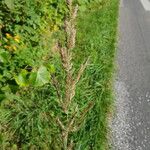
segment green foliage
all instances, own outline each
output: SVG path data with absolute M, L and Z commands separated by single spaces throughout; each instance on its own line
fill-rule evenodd
M 80 8 L 81 13 L 82 11 L 86 11 L 86 9 L 91 9 L 92 11 L 92 7 L 96 7 L 95 6 L 100 8 L 101 6 L 104 2 L 104 0 L 77 0 L 77 4 L 78 3 L 80 7 Z
M 19 75 L 15 77 L 15 80 L 17 84 L 21 87 L 26 87 L 28 84 L 27 80 L 27 76 L 28 72 L 26 70 L 22 70 L 19 74 Z
M 53 0 L 42 0 L 44 1 L 36 0 L 2 0 L 0 3 L 0 35 L 1 39 L 0 46 L 1 44 L 0 51 L 0 85 L 3 89 L 1 87 L 0 93 L 2 95 L 0 99 L 3 99 L 8 91 L 15 94 L 20 87 L 33 86 L 42 86 L 50 81 L 50 72 L 48 73 L 49 68 L 48 65 L 51 64 L 50 60 L 51 54 L 51 50 L 50 50 L 52 46 L 53 40 L 51 36 L 53 32 L 57 31 L 62 23 L 64 16 L 67 11 L 66 4 L 65 6 L 65 1 Z M 5 87 L 7 87 L 7 92 L 6 89 Z
M 37 72 L 30 74 L 32 75 L 28 78 L 30 78 L 30 82 L 34 84 L 36 86 L 41 86 L 47 83 L 49 83 L 50 79 L 50 76 L 48 71 L 46 67 L 45 66 L 41 66 L 38 70 Z
M 87 102 L 92 100 L 95 104 L 94 108 L 88 113 L 88 116 L 82 125 L 81 130 L 76 133 L 69 134 L 69 140 L 75 142 L 74 149 L 79 150 L 102 150 L 107 149 L 107 115 L 110 109 L 112 102 L 112 88 L 111 83 L 112 77 L 114 56 L 115 52 L 116 30 L 117 22 L 118 0 L 78 0 L 81 12 L 78 22 L 78 35 L 77 46 L 74 50 L 74 54 L 73 58 L 76 69 L 74 70 L 75 74 L 85 57 L 91 56 L 91 62 L 78 85 L 76 91 L 74 106 L 69 111 L 67 115 L 63 113 L 58 102 L 59 91 L 56 90 L 57 86 L 61 89 L 62 97 L 65 92 L 65 74 L 62 68 L 59 57 L 56 52 L 50 51 L 53 44 L 53 40 L 52 33 L 62 28 L 63 19 L 68 10 L 65 4 L 65 0 L 0 0 L 0 66 L 0 100 L 2 100 L 0 104 L 0 149 L 4 150 L 7 149 L 17 150 L 18 149 L 25 150 L 29 149 L 34 150 L 42 149 L 47 150 L 58 150 L 62 149 L 61 133 L 60 128 L 56 122 L 57 115 L 66 126 L 69 116 L 73 111 L 75 107 L 80 106 L 80 111 L 76 114 L 80 122 L 82 112 L 86 107 Z M 55 88 L 52 84 L 52 78 L 55 76 L 58 83 Z M 52 56 L 55 52 L 55 57 Z
M 44 86 L 43 85 L 50 82 L 50 74 L 46 67 L 44 66 L 40 66 L 40 68 L 36 71 L 32 72 L 28 72 L 28 71 L 24 69 L 22 70 L 21 71 L 18 76 L 15 77 L 15 80 L 17 84 L 21 87 L 26 87 L 31 85 L 36 87 L 40 86 Z
M 22 150 L 30 149 L 34 149 L 39 150 L 37 149 L 52 150 L 50 149 L 60 150 L 61 145 L 59 145 L 61 142 L 58 135 L 59 131 L 57 126 L 55 124 L 55 120 L 52 118 L 59 112 L 59 108 L 54 107 L 57 105 L 57 104 L 55 100 L 56 94 L 51 86 L 46 86 L 46 87 L 39 90 L 34 91 L 36 90 L 31 89 L 28 91 L 32 90 L 32 92 L 27 92 L 20 97 L 17 97 L 12 100 L 3 101 L 1 104 L 3 106 L 0 110 L 0 122 L 0 126 L 1 130 L 0 135 L 1 139 L 0 140 L 0 149 L 4 150 L 7 149 L 13 149 L 14 146 L 18 149 L 24 149 Z
M 86 56 L 91 56 L 91 64 L 86 71 L 84 80 L 80 84 L 78 87 L 78 99 L 93 99 L 95 103 L 96 103 L 94 107 L 88 115 L 86 120 L 81 130 L 77 133 L 76 138 L 77 140 L 76 149 L 85 150 L 107 150 L 112 149 L 108 147 L 109 143 L 107 138 L 109 133 L 108 126 L 108 116 L 111 112 L 112 105 L 113 101 L 113 86 L 112 84 L 114 68 L 114 63 L 116 43 L 117 33 L 118 4 L 118 0 L 105 0 L 102 7 L 91 7 L 95 10 L 88 10 L 83 14 L 80 17 L 78 21 L 78 34 L 77 47 L 74 51 L 76 58 L 74 63 L 78 66 L 82 62 L 83 58 L 88 57 Z

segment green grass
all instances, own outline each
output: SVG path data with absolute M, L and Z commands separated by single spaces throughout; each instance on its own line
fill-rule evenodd
M 96 5 L 89 6 L 89 9 L 85 12 L 80 12 L 77 25 L 78 29 L 77 41 L 77 45 L 74 51 L 74 56 L 73 56 L 75 68 L 79 68 L 80 64 L 88 57 L 90 56 L 90 64 L 87 68 L 77 87 L 76 94 L 74 99 L 82 111 L 89 101 L 93 101 L 95 105 L 88 113 L 86 118 L 80 130 L 76 133 L 72 133 L 69 138 L 74 141 L 75 146 L 74 150 L 107 150 L 109 144 L 107 138 L 108 132 L 107 117 L 111 110 L 113 102 L 112 86 L 114 67 L 115 52 L 116 46 L 117 32 L 118 6 L 119 0 L 99 0 Z M 38 150 L 60 150 L 61 148 L 60 130 L 55 122 L 55 116 L 60 116 L 65 118 L 65 115 L 61 113 L 61 109 L 58 105 L 56 89 L 50 84 L 35 90 L 31 88 L 27 92 L 25 88 L 21 96 L 17 95 L 9 100 L 4 101 L 0 106 L 0 150 L 10 149 L 15 150 L 19 149 L 25 150 L 29 149 Z M 64 74 L 60 68 L 58 59 L 55 64 L 58 75 L 57 77 L 60 81 L 62 88 L 62 93 L 63 95 L 64 79 Z
M 81 14 L 78 20 L 78 36 L 77 47 L 74 52 L 75 52 L 75 64 L 79 65 L 83 60 L 83 58 L 90 56 L 91 64 L 88 68 L 85 74 L 83 81 L 79 87 L 80 87 L 79 91 L 80 99 L 84 99 L 91 100 L 95 101 L 95 106 L 88 115 L 88 117 L 81 131 L 77 135 L 77 149 L 84 150 L 92 150 L 90 149 L 99 150 L 104 150 L 108 149 L 108 142 L 107 138 L 108 132 L 108 122 L 107 117 L 111 110 L 113 102 L 112 85 L 114 69 L 114 65 L 116 45 L 117 34 L 118 12 L 118 8 L 119 0 L 105 0 L 105 2 L 100 5 L 95 6 L 91 9 Z M 82 97 L 82 95 L 86 95 L 86 97 Z

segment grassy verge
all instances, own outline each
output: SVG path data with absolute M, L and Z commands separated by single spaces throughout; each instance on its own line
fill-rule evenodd
M 73 58 L 74 64 L 73 69 L 69 59 L 69 68 L 71 65 L 71 72 L 68 76 L 71 82 L 67 82 L 66 81 L 66 73 L 69 69 L 65 73 L 63 69 L 57 49 L 47 58 L 53 64 L 50 66 L 51 70 L 51 79 L 50 83 L 44 85 L 36 88 L 30 87 L 23 87 L 15 94 L 10 94 L 10 99 L 3 100 L 0 105 L 0 149 L 4 150 L 8 149 L 15 150 L 19 149 L 22 150 L 63 150 L 64 145 L 72 148 L 69 149 L 82 150 L 104 150 L 108 149 L 107 132 L 108 134 L 107 116 L 111 109 L 113 101 L 112 92 L 112 77 L 114 69 L 114 62 L 117 24 L 118 12 L 118 0 L 99 0 L 92 3 L 86 11 L 80 13 L 78 20 L 77 44 L 75 49 L 73 49 Z M 85 59 L 90 56 L 90 62 L 85 71 L 76 88 L 75 97 L 73 97 L 72 105 L 67 112 L 64 112 L 62 105 L 62 100 L 65 96 L 66 86 L 66 82 L 69 86 L 72 92 L 72 82 L 76 75 L 81 65 L 85 60 Z M 94 105 L 93 109 L 88 109 L 88 103 L 92 101 L 92 106 Z M 64 135 L 67 135 L 68 141 L 63 143 Z M 66 105 L 65 100 L 63 100 L 64 108 Z M 70 90 L 66 93 L 70 96 Z M 44 76 L 42 72 L 40 78 Z M 75 127 L 71 125 L 75 123 Z
M 111 109 L 113 101 L 112 92 L 112 77 L 114 70 L 114 59 L 115 55 L 117 31 L 118 7 L 118 0 L 106 0 L 102 5 L 98 5 L 93 7 L 89 10 L 81 15 L 78 21 L 78 38 L 77 47 L 75 50 L 76 58 L 75 60 L 76 64 L 80 64 L 83 60 L 82 59 L 89 56 L 91 57 L 91 64 L 88 68 L 85 74 L 86 74 L 84 80 L 79 87 L 78 93 L 81 99 L 86 99 L 79 94 L 84 92 L 85 91 L 88 93 L 82 94 L 88 96 L 85 98 L 89 99 L 94 100 L 96 104 L 92 110 L 89 114 L 84 126 L 77 136 L 78 137 L 77 144 L 77 149 L 84 150 L 94 149 L 95 150 L 104 150 L 108 148 L 107 134 L 108 132 L 107 120 L 107 116 Z

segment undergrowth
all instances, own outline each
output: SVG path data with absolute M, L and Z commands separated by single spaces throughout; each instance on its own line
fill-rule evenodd
M 95 0 L 95 2 L 84 0 L 84 6 L 78 2 L 80 6 L 79 9 L 80 11 L 77 22 L 77 40 L 75 49 L 74 47 L 75 34 L 72 38 L 72 42 L 73 46 L 69 47 L 66 43 L 61 42 L 54 46 L 53 50 L 46 60 L 50 61 L 51 64 L 37 71 L 38 77 L 42 82 L 42 86 L 34 87 L 31 86 L 23 87 L 13 95 L 1 102 L 0 115 L 0 148 L 3 150 L 15 150 L 19 149 L 24 150 L 69 150 L 73 149 L 78 150 L 104 150 L 109 149 L 107 137 L 108 133 L 107 117 L 111 110 L 113 101 L 112 90 L 112 77 L 114 70 L 114 64 L 115 50 L 118 10 L 118 0 Z M 65 31 L 58 31 L 58 34 L 54 35 L 55 39 L 58 36 L 64 40 Z M 49 71 L 50 68 L 50 79 L 46 80 L 45 72 Z M 32 67 L 30 64 L 31 70 L 27 70 L 26 78 L 28 78 L 32 71 Z M 70 32 L 75 31 L 75 24 L 74 27 L 68 32 L 70 37 Z M 65 26 L 59 25 L 61 30 L 64 30 Z M 63 6 L 63 11 L 64 9 L 64 3 L 58 6 L 58 8 Z M 54 0 L 52 7 L 56 8 Z M 89 59 L 88 63 L 82 63 L 86 61 L 88 57 Z M 64 19 L 64 11 L 61 13 Z M 25 74 L 21 75 L 21 81 Z M 68 12 L 65 5 L 65 11 Z M 14 37 L 10 34 L 12 40 Z M 36 62 L 41 61 L 39 58 Z M 48 50 L 46 46 L 46 52 Z

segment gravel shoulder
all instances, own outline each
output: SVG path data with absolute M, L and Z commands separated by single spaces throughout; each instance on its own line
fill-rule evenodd
M 115 83 L 116 99 L 115 103 L 116 111 L 111 125 L 112 131 L 112 141 L 114 150 L 150 150 L 150 41 L 149 43 L 150 35 L 150 12 L 146 12 L 141 5 L 140 1 L 134 0 L 124 0 L 120 8 L 119 34 L 119 39 L 117 61 L 117 78 Z

